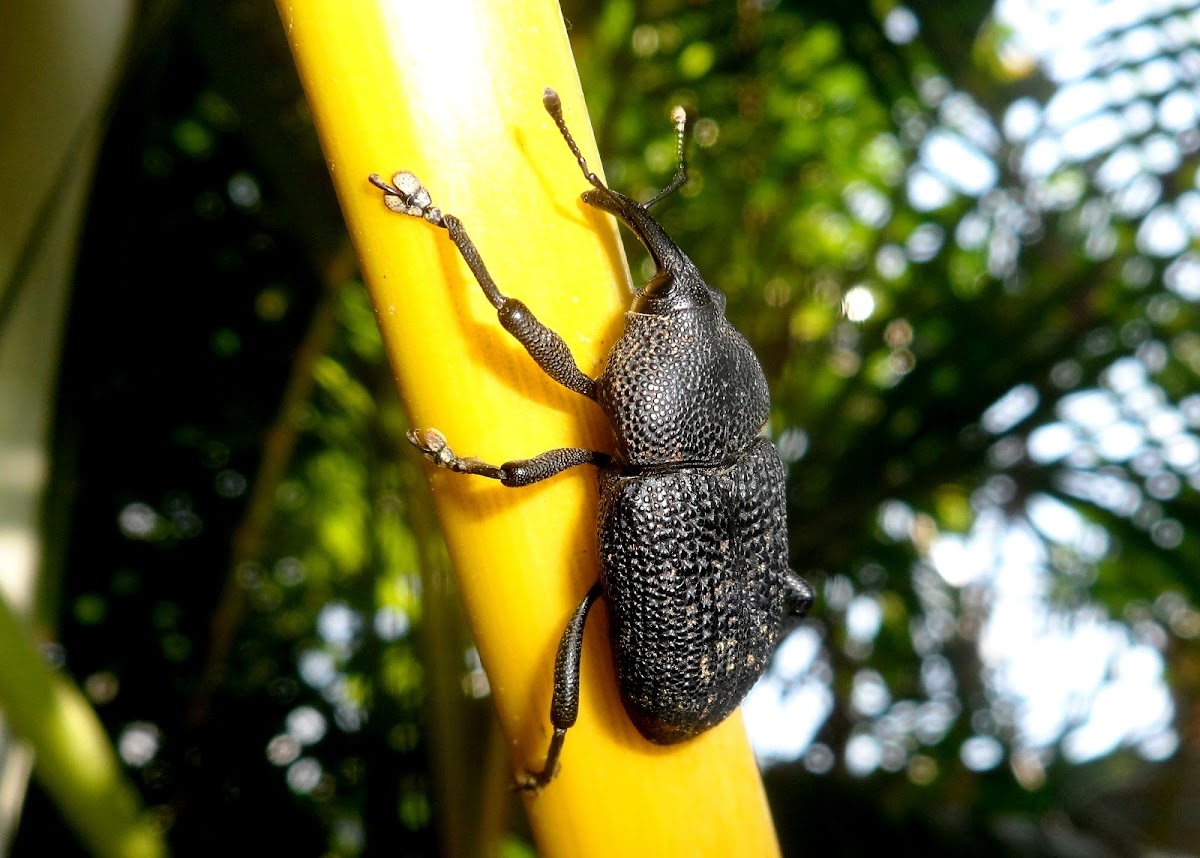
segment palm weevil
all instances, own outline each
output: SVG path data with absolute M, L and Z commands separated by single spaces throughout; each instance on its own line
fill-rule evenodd
M 565 447 L 497 466 L 454 454 L 437 429 L 413 430 L 408 437 L 439 468 L 496 479 L 508 487 L 525 486 L 584 463 L 598 467 L 600 498 L 598 537 L 602 573 L 569 619 L 557 652 L 550 717 L 554 730 L 543 768 L 520 775 L 517 787 L 536 793 L 555 776 L 565 736 L 578 714 L 580 663 L 584 626 L 590 607 L 603 595 L 610 610 L 610 638 L 621 700 L 633 724 L 651 743 L 668 744 L 687 740 L 725 720 L 763 672 L 788 623 L 803 616 L 814 601 L 811 587 L 788 567 L 784 467 L 773 444 L 760 434 L 768 418 L 769 398 L 765 375 L 747 340 L 725 320 L 725 296 L 710 286 L 647 210 L 685 184 L 684 110 L 674 110 L 679 165 L 670 185 L 644 205 L 606 186 L 589 168 L 564 121 L 559 96 L 548 87 L 543 102 L 592 188 L 581 195 L 584 202 L 618 217 L 635 234 L 654 260 L 656 274 L 634 295 L 622 335 L 609 352 L 604 372 L 595 380 L 582 373 L 562 338 L 539 322 L 523 303 L 500 293 L 460 220 L 434 207 L 429 193 L 411 172 L 396 172 L 390 184 L 372 173 L 370 182 L 383 191 L 386 207 L 445 228 L 507 330 L 554 381 L 598 403 L 613 425 L 613 453 Z

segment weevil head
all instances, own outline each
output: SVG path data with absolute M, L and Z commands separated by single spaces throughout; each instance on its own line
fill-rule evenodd
M 656 266 L 656 273 L 636 294 L 631 308 L 633 312 L 660 315 L 686 310 L 713 307 L 722 315 L 725 307 L 725 295 L 707 285 L 692 262 L 644 207 L 625 195 L 608 188 L 596 188 L 583 193 L 582 198 L 585 203 L 614 215 L 632 231 L 649 253 Z

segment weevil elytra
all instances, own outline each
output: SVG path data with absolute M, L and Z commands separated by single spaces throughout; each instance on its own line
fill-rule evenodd
M 789 568 L 783 466 L 774 446 L 759 434 L 768 418 L 769 398 L 765 375 L 747 340 L 725 320 L 725 295 L 706 284 L 693 264 L 651 216 L 648 209 L 681 187 L 687 178 L 684 144 L 685 114 L 681 107 L 674 110 L 679 165 L 670 185 L 644 205 L 604 185 L 589 168 L 565 123 L 558 95 L 548 87 L 543 103 L 592 188 L 582 194 L 583 202 L 618 217 L 636 236 L 652 257 L 657 273 L 634 295 L 622 337 L 611 348 L 604 372 L 594 380 L 581 372 L 562 337 L 540 323 L 523 303 L 500 293 L 460 220 L 433 207 L 430 194 L 412 172 L 395 173 L 390 184 L 373 173 L 369 181 L 383 191 L 386 207 L 445 228 L 505 327 L 554 381 L 598 403 L 613 425 L 613 453 L 565 447 L 497 466 L 454 454 L 437 429 L 415 430 L 408 437 L 437 467 L 498 480 L 509 488 L 528 485 L 584 463 L 598 468 L 600 497 L 598 536 L 602 573 L 569 619 L 557 651 L 550 716 L 553 734 L 543 767 L 519 776 L 517 787 L 536 793 L 554 777 L 567 731 L 577 720 L 583 629 L 590 607 L 603 595 L 610 611 L 610 638 L 621 699 L 634 726 L 650 741 L 665 745 L 689 739 L 725 720 L 760 676 L 788 623 L 805 615 L 814 600 L 810 586 Z

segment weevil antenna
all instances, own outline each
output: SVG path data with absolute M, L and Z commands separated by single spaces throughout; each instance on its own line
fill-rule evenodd
M 686 112 L 682 106 L 676 106 L 672 111 L 672 117 L 676 130 L 678 168 L 670 184 L 648 202 L 644 203 L 642 207 L 647 210 L 658 202 L 677 190 L 687 181 L 685 150 Z
M 577 161 L 586 179 L 596 188 L 606 192 L 608 189 L 595 173 L 588 168 L 586 161 L 575 141 L 565 122 L 562 111 L 561 101 L 556 91 L 548 87 L 544 90 L 543 101 L 545 108 L 555 123 Z

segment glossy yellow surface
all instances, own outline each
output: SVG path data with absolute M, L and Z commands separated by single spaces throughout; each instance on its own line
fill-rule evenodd
M 600 166 L 559 8 L 547 0 L 404 0 L 346 3 L 341 0 L 279 0 L 280 10 L 405 402 L 415 425 L 440 428 L 455 451 L 497 463 L 561 446 L 612 447 L 607 425 L 597 406 L 550 381 L 504 330 L 443 229 L 389 212 L 366 176 L 410 169 L 425 183 L 438 207 L 463 221 L 503 293 L 523 300 L 540 319 L 563 336 L 584 372 L 595 376 L 620 329 L 631 292 L 614 221 L 582 205 L 577 195 L 588 187 L 540 101 L 546 85 L 561 93 L 566 119 L 594 170 Z M 583 657 L 583 689 L 578 725 L 568 733 L 560 776 L 526 806 L 543 856 L 775 855 L 779 853 L 757 770 L 738 715 L 695 741 L 669 748 L 653 746 L 638 736 L 619 703 L 606 638 L 607 609 L 601 601 L 589 620 Z M 432 492 L 515 767 L 539 767 L 551 733 L 548 717 L 555 649 L 568 617 L 598 575 L 594 536 L 597 495 L 594 470 L 585 466 L 528 489 L 511 490 L 480 478 L 431 471 Z

